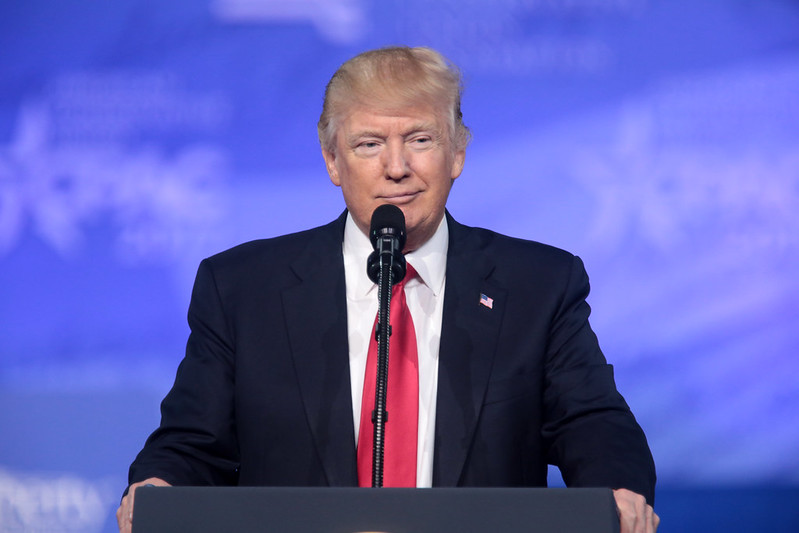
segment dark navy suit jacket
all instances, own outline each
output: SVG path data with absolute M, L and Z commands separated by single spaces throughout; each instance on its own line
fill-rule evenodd
M 162 403 L 162 421 L 130 468 L 131 483 L 153 476 L 181 485 L 357 486 L 356 454 L 349 374 L 345 282 L 342 249 L 345 214 L 328 225 L 292 235 L 247 243 L 202 261 L 199 267 L 189 312 L 190 338 L 173 387 Z M 440 350 L 433 474 L 433 486 L 546 486 L 547 463 L 557 464 L 568 486 L 599 486 L 631 489 L 654 501 L 655 469 L 645 436 L 615 386 L 612 369 L 603 356 L 588 322 L 588 279 L 580 259 L 556 248 L 458 224 L 447 214 L 450 234 Z M 480 303 L 481 293 L 494 300 L 491 308 Z M 375 317 L 350 317 L 371 322 Z

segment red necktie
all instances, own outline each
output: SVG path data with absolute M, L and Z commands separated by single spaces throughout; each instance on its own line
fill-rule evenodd
M 407 306 L 404 289 L 406 283 L 417 275 L 412 266 L 407 263 L 407 272 L 404 280 L 393 287 L 390 308 L 391 333 L 388 366 L 388 382 L 386 392 L 386 400 L 388 416 L 386 420 L 383 472 L 383 487 L 416 487 L 418 415 L 418 362 L 416 336 L 411 315 Z M 378 349 L 373 327 L 368 351 L 362 400 L 362 406 L 357 453 L 359 486 L 372 487 L 372 477 L 373 426 L 371 416 L 374 408 L 377 355 Z

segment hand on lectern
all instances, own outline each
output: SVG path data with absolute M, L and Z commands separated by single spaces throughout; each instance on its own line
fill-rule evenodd
M 626 489 L 616 489 L 613 492 L 616 503 L 620 521 L 620 529 L 621 533 L 655 533 L 658 527 L 660 521 L 659 516 L 654 511 L 651 505 L 647 504 L 646 499 L 641 495 Z
M 160 486 L 170 486 L 170 484 L 159 478 L 150 478 L 143 481 L 135 483 L 129 486 L 127 494 L 124 496 L 116 513 L 117 520 L 120 533 L 131 533 L 132 529 L 132 521 L 135 492 L 137 488 L 145 485 Z

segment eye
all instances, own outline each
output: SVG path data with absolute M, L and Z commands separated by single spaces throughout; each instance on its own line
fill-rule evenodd
M 354 148 L 355 153 L 362 156 L 366 156 L 375 154 L 379 151 L 380 147 L 380 142 L 376 140 L 364 140 L 357 143 Z
M 416 147 L 426 147 L 432 143 L 432 137 L 425 135 L 420 136 L 416 136 L 411 139 L 410 144 Z

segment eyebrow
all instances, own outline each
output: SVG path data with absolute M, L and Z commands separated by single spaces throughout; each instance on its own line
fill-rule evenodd
M 346 139 L 348 144 L 351 145 L 357 141 L 364 138 L 370 137 L 383 138 L 384 135 L 374 130 L 363 130 L 347 136 Z
M 440 131 L 435 123 L 426 122 L 414 124 L 406 133 L 402 134 L 405 137 L 421 132 L 429 132 L 436 135 L 440 135 Z

